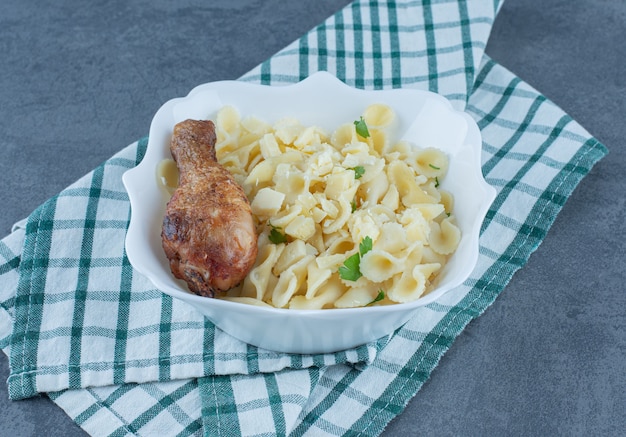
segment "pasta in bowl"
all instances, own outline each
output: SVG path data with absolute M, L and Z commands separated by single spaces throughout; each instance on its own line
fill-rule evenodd
M 496 193 L 483 179 L 480 167 L 481 136 L 472 118 L 456 110 L 440 95 L 414 90 L 365 91 L 350 88 L 327 73 L 318 73 L 297 84 L 271 87 L 232 81 L 209 83 L 196 88 L 186 97 L 169 101 L 157 112 L 151 125 L 148 148 L 142 162 L 123 176 L 133 209 L 125 246 L 132 266 L 150 279 L 158 289 L 193 306 L 224 331 L 245 342 L 271 350 L 296 353 L 322 353 L 350 348 L 378 339 L 404 324 L 418 307 L 429 303 L 466 280 L 477 262 L 480 225 Z M 250 199 L 259 237 L 257 263 L 242 283 L 217 300 L 188 293 L 184 283 L 173 278 L 160 244 L 161 222 L 169 194 L 166 185 L 175 185 L 175 176 L 163 169 L 170 158 L 168 146 L 174 124 L 189 118 L 215 120 L 217 159 L 232 173 Z

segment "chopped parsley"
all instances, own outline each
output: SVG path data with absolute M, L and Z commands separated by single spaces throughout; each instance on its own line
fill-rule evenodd
M 356 199 L 353 199 L 351 202 L 351 212 L 354 213 L 356 211 L 357 207 Z
M 438 178 L 439 177 L 435 177 L 435 188 L 439 187 L 440 184 Z
M 368 236 L 365 236 L 359 245 L 359 252 L 362 257 L 364 255 L 372 249 L 373 243 L 372 239 Z
M 355 127 L 356 125 L 356 130 L 357 134 L 363 138 L 368 138 L 370 135 L 367 125 L 365 121 L 361 115 L 360 120 L 354 121 Z
M 357 179 L 357 180 L 361 178 L 365 172 L 365 168 L 362 166 L 357 166 L 351 169 L 355 172 L 355 179 Z
M 339 274 L 342 279 L 346 280 L 355 281 L 359 279 L 362 275 L 360 271 L 360 257 L 359 253 L 355 253 L 355 254 L 349 257 L 344 261 L 343 265 L 339 267 Z
M 359 251 L 346 259 L 341 267 L 339 267 L 339 274 L 341 279 L 355 281 L 359 279 L 362 275 L 360 268 L 360 263 L 361 257 L 371 250 L 373 243 L 371 238 L 368 236 L 363 239 L 359 245 Z
M 441 168 L 439 167 L 429 163 L 429 167 L 430 167 L 436 170 L 440 170 Z
M 384 299 L 385 298 L 385 294 L 384 290 L 380 289 L 378 292 L 377 296 L 369 303 L 365 306 L 369 306 Z
M 271 243 L 276 244 L 286 243 L 287 239 L 286 235 L 281 232 L 280 231 L 278 227 L 274 227 L 274 226 L 270 224 L 271 228 L 272 228 L 268 237 Z

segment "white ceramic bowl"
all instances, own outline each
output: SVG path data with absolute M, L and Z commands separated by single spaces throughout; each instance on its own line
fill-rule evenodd
M 124 174 L 123 181 L 130 198 L 132 213 L 126 240 L 127 255 L 133 267 L 152 281 L 156 288 L 193 306 L 222 330 L 243 341 L 270 350 L 293 353 L 327 353 L 354 347 L 380 338 L 403 325 L 419 307 L 432 302 L 467 279 L 477 262 L 479 246 L 479 231 L 485 215 L 495 196 L 495 190 L 485 182 L 481 172 L 481 136 L 477 125 L 467 114 L 455 110 L 444 97 L 430 92 L 402 89 L 375 91 L 360 90 L 349 87 L 328 73 L 317 73 L 299 83 L 287 86 L 265 86 L 236 81 L 213 82 L 198 86 L 185 97 L 170 100 L 161 107 L 152 121 L 146 155 L 140 164 Z M 225 105 L 234 105 L 242 114 L 258 116 L 270 123 L 286 116 L 296 117 L 305 125 L 316 125 L 331 131 L 347 120 L 358 119 L 365 107 L 373 103 L 384 103 L 393 108 L 398 118 L 398 137 L 419 145 L 436 147 L 447 153 L 450 161 L 448 174 L 441 186 L 455 195 L 455 212 L 462 235 L 460 245 L 441 273 L 438 288 L 412 303 L 349 309 L 301 310 L 267 308 L 197 296 L 188 292 L 185 284 L 172 276 L 161 244 L 161 227 L 167 199 L 162 189 L 157 185 L 156 168 L 160 161 L 170 157 L 169 142 L 175 124 L 188 118 L 213 119 L 218 109 Z

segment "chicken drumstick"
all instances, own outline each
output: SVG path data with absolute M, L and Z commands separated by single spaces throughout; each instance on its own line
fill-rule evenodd
M 170 146 L 171 152 L 179 170 L 179 185 L 167 205 L 162 230 L 162 244 L 174 276 L 187 282 L 190 291 L 203 296 L 214 297 L 216 292 L 228 290 L 242 281 L 254 264 L 257 253 L 257 237 L 249 202 L 241 186 L 237 184 L 231 173 L 217 162 L 215 147 L 216 136 L 214 124 L 210 121 L 186 120 L 175 126 Z

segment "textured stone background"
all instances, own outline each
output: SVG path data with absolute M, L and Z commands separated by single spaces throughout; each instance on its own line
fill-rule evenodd
M 626 429 L 626 206 L 626 78 L 626 2 L 610 0 L 506 0 L 495 26 L 486 52 L 556 102 L 611 150 L 609 156 L 600 162 L 574 192 L 544 242 L 489 310 L 465 330 L 403 414 L 389 425 L 386 436 L 441 435 L 618 435 Z M 254 0 L 201 2 L 192 0 L 169 2 L 162 0 L 84 2 L 76 0 L 45 2 L 3 0 L 0 16 L 0 237 L 9 233 L 12 223 L 27 216 L 33 209 L 128 144 L 147 134 L 153 114 L 166 100 L 183 95 L 200 83 L 223 79 L 235 79 L 347 4 L 347 0 L 300 1 Z M 83 431 L 46 397 L 10 403 L 4 387 L 0 391 L 0 434 L 9 436 L 84 435 Z M 8 359 L 0 353 L 0 379 L 8 376 Z

